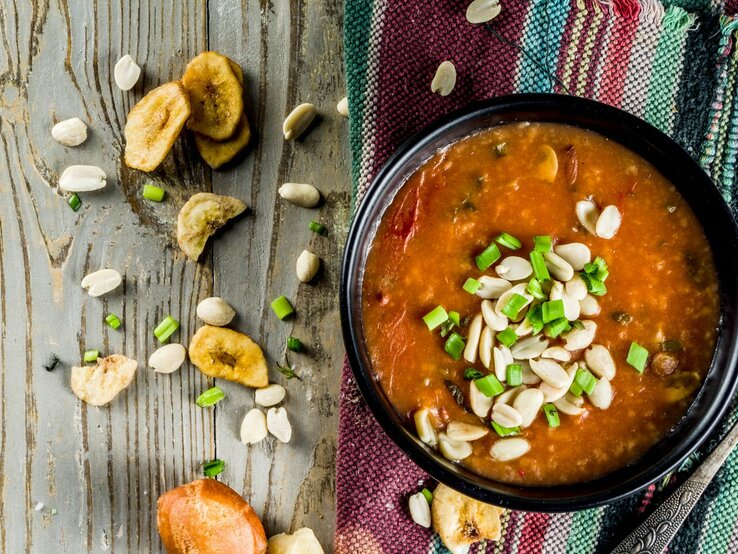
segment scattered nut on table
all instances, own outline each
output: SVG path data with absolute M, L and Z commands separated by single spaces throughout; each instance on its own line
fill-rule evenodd
M 278 190 L 279 195 L 284 199 L 292 203 L 301 207 L 310 208 L 315 207 L 320 201 L 321 195 L 317 188 L 309 184 L 297 183 L 284 183 Z
M 349 109 L 348 98 L 344 97 L 338 102 L 336 107 L 339 114 L 345 117 L 349 117 Z
M 280 533 L 269 538 L 268 543 L 268 554 L 325 554 L 313 531 L 309 528 L 301 528 L 290 534 Z
M 240 430 L 240 439 L 243 444 L 255 444 L 265 439 L 268 433 L 267 426 L 267 420 L 265 415 L 259 408 L 252 408 L 245 416 L 242 422 Z
M 71 367 L 71 388 L 76 396 L 90 405 L 99 406 L 105 405 L 114 399 L 117 394 L 128 386 L 134 378 L 138 362 L 123 355 L 112 355 L 105 358 L 99 358 L 95 365 Z
M 209 297 L 200 302 L 196 309 L 196 314 L 201 320 L 210 325 L 221 327 L 229 324 L 233 319 L 235 315 L 235 310 L 223 299 L 219 297 Z
M 127 91 L 133 88 L 140 77 L 141 69 L 130 55 L 126 54 L 118 60 L 114 68 L 114 79 L 117 86 L 123 91 Z
M 179 369 L 184 362 L 186 355 L 186 350 L 184 346 L 180 344 L 172 343 L 161 347 L 151 354 L 148 361 L 148 365 L 157 373 L 171 373 Z
M 97 297 L 112 291 L 120 285 L 122 281 L 122 277 L 118 271 L 111 269 L 102 269 L 89 274 L 84 277 L 81 282 L 81 287 L 86 289 L 90 296 Z
M 85 192 L 97 190 L 105 187 L 107 183 L 105 171 L 98 167 L 87 165 L 72 165 L 65 169 L 59 179 L 59 188 L 71 192 Z
M 501 11 L 500 0 L 475 0 L 469 4 L 466 13 L 466 19 L 471 23 L 476 24 L 488 22 L 498 16 Z
M 80 118 L 74 117 L 59 122 L 52 127 L 51 134 L 54 139 L 64 145 L 72 147 L 84 143 L 87 138 L 87 126 Z
M 306 131 L 315 118 L 317 111 L 314 105 L 310 103 L 304 103 L 299 105 L 288 115 L 283 124 L 283 133 L 286 140 L 295 140 Z
M 296 263 L 296 273 L 298 278 L 301 282 L 306 283 L 312 280 L 318 272 L 320 267 L 320 258 L 307 250 L 304 250 L 299 256 Z
M 288 418 L 286 410 L 282 407 L 278 408 L 271 407 L 267 413 L 267 428 L 270 433 L 283 443 L 287 443 L 290 441 L 292 434 L 292 428 Z
M 431 84 L 431 91 L 440 95 L 441 96 L 447 96 L 452 92 L 455 86 L 457 76 L 455 67 L 453 63 L 449 61 L 443 61 L 437 69 Z
M 255 403 L 264 407 L 271 407 L 280 403 L 286 397 L 286 390 L 282 385 L 276 384 L 271 384 L 262 388 L 256 389 L 255 394 Z

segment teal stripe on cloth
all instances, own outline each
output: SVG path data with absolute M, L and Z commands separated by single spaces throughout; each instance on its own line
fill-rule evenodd
M 523 49 L 528 55 L 521 56 L 518 80 L 518 92 L 553 92 L 555 83 L 551 75 L 545 71 L 541 71 L 541 67 L 553 68 L 557 66 L 559 55 L 559 48 L 570 10 L 570 2 L 561 2 L 557 0 L 540 0 L 535 2 L 529 12 L 526 27 L 527 31 L 523 39 Z

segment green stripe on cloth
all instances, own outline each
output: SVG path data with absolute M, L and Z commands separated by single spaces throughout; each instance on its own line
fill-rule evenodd
M 573 521 L 567 543 L 566 548 L 566 553 L 577 554 L 594 551 L 602 522 L 602 517 L 605 507 L 577 512 L 573 514 Z

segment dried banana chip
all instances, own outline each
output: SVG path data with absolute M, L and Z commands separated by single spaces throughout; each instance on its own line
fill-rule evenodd
M 167 155 L 191 113 L 191 105 L 186 91 L 179 82 L 169 82 L 151 91 L 138 102 L 129 113 L 124 132 L 126 143 L 124 160 L 128 167 L 148 172 L 157 168 Z
M 205 375 L 237 382 L 245 386 L 260 388 L 268 385 L 268 370 L 266 360 L 260 347 L 247 335 L 225 328 L 206 325 L 200 328 L 192 338 L 189 348 L 189 356 L 192 363 Z
M 439 535 L 445 546 L 454 554 L 467 552 L 470 545 L 484 539 L 495 541 L 499 540 L 501 533 L 500 515 L 504 512 L 501 508 L 480 502 L 459 493 L 440 483 L 433 493 L 432 514 L 433 528 Z
M 218 142 L 198 133 L 195 133 L 195 143 L 200 154 L 206 163 L 213 169 L 217 169 L 233 159 L 247 146 L 251 137 L 250 127 L 245 113 L 241 119 L 233 137 L 223 142 Z
M 241 201 L 232 197 L 208 193 L 197 193 L 190 198 L 181 209 L 178 215 L 177 237 L 178 243 L 183 252 L 195 262 L 199 258 L 209 237 L 213 234 L 229 220 L 243 212 L 248 207 Z
M 138 362 L 123 355 L 112 355 L 105 358 L 99 358 L 95 365 L 72 367 L 71 372 L 71 387 L 76 396 L 93 406 L 101 406 L 113 400 L 117 394 L 129 385 L 134 378 Z
M 244 79 L 243 72 L 240 66 L 236 62 L 231 59 L 226 57 L 233 72 L 236 77 L 241 85 L 243 85 Z
M 204 52 L 190 61 L 182 78 L 183 85 L 189 93 L 193 108 L 191 116 L 187 123 L 189 129 L 217 141 L 224 141 L 233 136 L 243 113 L 243 87 L 233 69 L 231 60 L 216 52 Z

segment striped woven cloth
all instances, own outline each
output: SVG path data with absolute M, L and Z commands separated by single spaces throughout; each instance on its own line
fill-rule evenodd
M 712 177 L 730 204 L 736 208 L 736 159 L 738 155 L 738 50 L 735 46 L 738 21 L 732 15 L 738 7 L 710 1 L 685 0 L 660 3 L 654 0 L 557 0 L 544 1 L 502 0 L 502 13 L 489 25 L 473 26 L 464 19 L 467 0 L 346 0 L 345 37 L 353 163 L 353 199 L 359 201 L 384 161 L 410 135 L 438 117 L 472 101 L 514 92 L 551 92 L 589 97 L 624 109 L 652 123 L 678 141 Z M 348 368 L 344 368 L 340 410 L 340 431 L 337 476 L 338 497 L 336 547 L 337 553 L 447 553 L 436 536 L 411 522 L 406 508 L 408 495 L 433 482 L 392 444 L 377 425 L 359 394 Z M 509 512 L 503 517 L 503 537 L 499 542 L 474 546 L 470 552 L 508 553 L 607 552 L 686 477 L 703 452 L 690 459 L 679 472 L 626 500 L 605 507 L 568 514 Z M 716 478 L 670 547 L 670 553 L 738 553 L 738 453 L 734 453 Z M 431 93 L 429 83 L 442 60 L 452 60 L 458 71 L 457 86 L 451 95 L 442 98 Z M 736 420 L 735 408 L 721 428 Z M 712 437 L 705 451 L 713 447 L 720 434 Z

